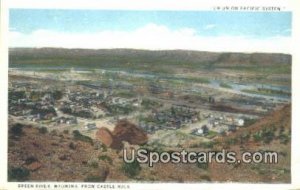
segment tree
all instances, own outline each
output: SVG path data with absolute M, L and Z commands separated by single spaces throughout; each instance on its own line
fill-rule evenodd
M 124 163 L 122 167 L 122 169 L 126 176 L 127 175 L 129 177 L 134 177 L 138 175 L 141 170 L 141 168 L 139 162 L 136 160 L 135 160 L 131 163 Z
M 48 130 L 46 127 L 43 127 L 39 128 L 39 133 L 44 134 L 45 134 L 49 131 Z
M 8 171 L 8 181 L 26 181 L 28 178 L 30 174 L 29 170 L 25 168 L 21 167 L 17 167 L 19 168 L 10 168 Z
M 23 125 L 19 123 L 18 123 L 13 126 L 12 127 L 10 130 L 11 133 L 16 136 L 21 136 L 23 133 Z

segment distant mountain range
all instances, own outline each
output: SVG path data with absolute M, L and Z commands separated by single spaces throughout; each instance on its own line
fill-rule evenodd
M 289 72 L 292 60 L 291 55 L 274 53 L 227 53 L 178 50 L 155 50 L 119 49 L 100 49 L 96 50 L 90 49 L 74 49 L 52 48 L 11 48 L 9 51 L 9 59 L 10 67 L 16 66 L 24 66 L 28 65 L 37 66 L 54 66 L 77 67 L 102 68 L 134 69 L 138 70 L 159 71 L 163 70 L 167 71 L 174 68 L 185 68 L 193 70 L 207 68 L 238 68 L 243 67 L 243 69 L 248 68 L 268 67 L 272 69 L 276 67 L 280 68 L 285 67 L 284 69 Z

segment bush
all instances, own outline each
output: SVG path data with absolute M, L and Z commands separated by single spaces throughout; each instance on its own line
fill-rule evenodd
M 280 126 L 279 134 L 283 134 L 285 130 L 284 126 Z
M 81 134 L 78 130 L 74 130 L 73 133 L 74 139 L 77 140 L 89 143 L 92 145 L 93 145 L 93 140 L 89 137 Z
M 263 129 L 262 132 L 263 142 L 267 144 L 269 144 L 274 138 L 274 132 L 270 129 Z
M 22 124 L 18 123 L 14 125 L 13 125 L 10 130 L 11 133 L 16 136 L 21 136 L 23 133 L 23 128 L 24 126 Z
M 260 132 L 257 132 L 253 134 L 253 138 L 255 142 L 256 141 L 257 142 L 262 140 L 262 137 Z
M 259 142 L 257 141 L 262 141 L 267 144 L 268 144 L 273 140 L 275 135 L 273 129 L 269 128 L 265 128 L 259 131 L 254 134 L 253 135 L 254 141 Z
M 99 166 L 98 162 L 94 161 L 91 161 L 89 164 L 90 167 L 94 168 L 98 168 Z
M 112 160 L 109 156 L 105 155 L 101 155 L 103 156 L 99 156 L 99 160 L 107 161 L 111 166 L 113 162 Z
M 215 143 L 213 142 L 204 142 L 199 145 L 204 148 L 211 149 L 214 147 Z
M 39 129 L 39 133 L 44 134 L 48 133 L 48 129 L 46 127 L 42 127 L 40 128 Z
M 76 137 L 76 136 L 80 136 L 81 134 L 78 130 L 74 130 L 73 132 L 73 136 Z
M 246 118 L 244 121 L 244 126 L 247 127 L 252 125 L 258 120 L 254 119 L 250 119 Z
M 228 139 L 225 141 L 226 145 L 235 145 L 236 144 L 238 140 L 235 138 L 232 138 Z
M 77 149 L 76 148 L 76 145 L 72 142 L 69 144 L 69 148 L 73 150 Z
M 197 162 L 197 167 L 202 169 L 207 170 L 209 166 L 207 162 L 203 163 Z
M 211 179 L 208 175 L 203 175 L 199 177 L 201 178 L 201 179 L 205 181 L 209 181 L 210 183 Z
M 102 150 L 103 152 L 107 152 L 107 146 L 104 144 L 102 144 Z
M 8 181 L 26 181 L 28 178 L 30 174 L 29 170 L 25 168 L 21 167 L 17 167 L 19 168 L 10 168 L 8 171 Z
M 63 97 L 63 93 L 64 92 L 60 91 L 57 90 L 52 93 L 54 99 L 57 100 L 61 99 Z
M 240 144 L 245 144 L 243 143 L 248 142 L 251 136 L 250 133 L 246 133 L 248 132 L 244 133 L 243 134 L 239 136 Z
M 125 175 L 132 178 L 133 177 L 137 176 L 141 170 L 141 168 L 139 162 L 136 160 L 135 160 L 131 163 L 125 163 L 124 161 L 122 168 L 123 171 Z
M 34 156 L 28 156 L 30 157 L 26 158 L 25 163 L 26 164 L 28 165 L 34 162 L 38 161 L 38 159 Z
M 53 136 L 57 136 L 58 134 L 57 130 L 53 130 L 49 133 Z
M 278 136 L 279 139 L 281 144 L 285 144 L 286 145 L 290 140 L 290 139 L 287 135 L 283 134 L 282 134 Z

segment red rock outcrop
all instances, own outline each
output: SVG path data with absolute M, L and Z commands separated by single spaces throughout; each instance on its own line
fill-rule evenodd
M 116 126 L 112 134 L 113 134 L 114 137 L 122 141 L 126 141 L 130 143 L 131 144 L 141 145 L 146 143 L 148 139 L 146 134 L 142 129 L 138 127 L 134 124 L 126 120 L 120 120 L 116 125 Z
M 42 166 L 42 164 L 40 162 L 36 161 L 30 164 L 25 166 L 25 168 L 26 168 L 31 171 L 35 171 L 41 168 Z
M 113 142 L 113 136 L 112 134 L 107 128 L 103 127 L 99 129 L 96 134 L 96 138 L 100 139 L 101 142 L 107 146 L 110 147 Z
M 141 129 L 134 124 L 126 120 L 120 120 L 116 125 L 114 130 L 115 131 L 111 132 L 106 128 L 105 127 L 98 129 L 100 130 L 96 133 L 96 137 L 103 143 L 107 146 L 112 148 L 115 149 L 119 149 L 123 148 L 123 144 L 122 141 L 125 141 L 131 144 L 136 145 L 140 145 L 145 144 L 148 140 L 147 134 Z

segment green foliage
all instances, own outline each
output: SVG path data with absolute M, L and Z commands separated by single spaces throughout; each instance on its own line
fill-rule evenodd
M 116 94 L 114 95 L 125 98 L 130 98 L 135 97 L 136 94 L 132 91 L 120 91 Z
M 48 129 L 46 127 L 42 127 L 40 128 L 39 129 L 39 133 L 44 134 L 48 133 Z
M 266 144 L 268 144 L 274 139 L 275 135 L 273 130 L 271 129 L 273 128 L 263 128 L 263 129 L 253 134 L 253 138 L 255 142 L 256 141 L 257 142 L 262 141 Z
M 57 130 L 53 130 L 49 133 L 53 136 L 57 136 L 58 134 Z
M 243 89 L 242 91 L 246 93 L 257 94 L 271 96 L 276 95 L 291 96 L 291 93 L 286 91 L 281 90 L 277 90 L 264 88 L 258 88 L 256 89 Z
M 25 160 L 25 164 L 29 165 L 30 164 L 39 160 L 34 156 L 30 156 Z
M 89 164 L 90 167 L 94 168 L 98 168 L 99 166 L 98 162 L 94 161 L 91 161 Z
M 257 132 L 253 134 L 253 137 L 254 141 L 258 142 L 261 141 L 262 137 L 260 132 Z
M 30 175 L 30 173 L 28 169 L 21 167 L 13 168 L 15 167 L 8 169 L 8 181 L 26 181 Z
M 62 98 L 63 96 L 63 95 L 62 91 L 59 91 L 57 90 L 53 92 L 53 98 L 56 100 L 58 100 Z
M 192 78 L 185 78 L 181 79 L 184 80 L 188 82 L 199 83 L 206 84 L 210 83 L 210 80 L 206 78 L 198 78 L 194 77 Z
M 69 144 L 69 148 L 73 150 L 77 149 L 76 148 L 76 145 L 72 142 Z
M 253 124 L 257 121 L 256 119 L 252 119 L 246 118 L 244 121 L 244 126 L 247 127 Z
M 279 134 L 283 134 L 285 131 L 285 130 L 284 126 L 280 126 Z
M 206 138 L 210 138 L 209 139 L 213 138 L 218 135 L 218 133 L 214 131 L 209 131 L 207 135 L 206 134 Z
M 74 130 L 73 132 L 73 136 L 76 137 L 81 135 L 81 134 L 78 130 Z
M 202 148 L 211 149 L 218 143 L 216 142 L 210 141 L 208 142 L 201 142 L 195 143 L 190 145 L 190 148 Z
M 141 103 L 142 106 L 146 109 L 150 109 L 159 107 L 161 105 L 157 102 L 149 99 L 143 99 Z
M 205 142 L 201 144 L 203 148 L 208 148 L 209 149 L 213 148 L 215 143 L 211 141 L 212 142 Z
M 197 167 L 202 169 L 207 170 L 209 166 L 210 165 L 206 162 L 202 163 L 198 162 L 196 163 L 197 165 Z
M 250 132 L 247 132 L 243 133 L 243 134 L 239 136 L 240 142 L 242 144 L 248 141 L 249 141 L 249 140 L 251 137 L 251 133 Z
M 131 178 L 136 176 L 140 173 L 141 169 L 139 162 L 136 160 L 135 160 L 131 163 L 126 163 L 124 162 L 122 166 L 122 169 L 126 176 L 131 177 Z
M 134 108 L 130 105 L 108 105 L 107 107 L 108 111 L 114 115 L 123 114 L 127 115 L 128 114 L 134 111 Z
M 237 143 L 239 141 L 235 138 L 231 138 L 227 139 L 225 143 L 228 145 L 233 145 Z
M 224 88 L 228 88 L 231 89 L 232 87 L 230 85 L 223 82 L 221 84 L 220 82 L 220 87 Z
M 11 99 L 15 100 L 22 99 L 26 98 L 26 96 L 25 91 L 9 91 L 9 97 L 8 95 L 9 99 Z
M 269 144 L 274 138 L 274 131 L 271 130 L 273 129 L 263 129 L 262 132 L 263 142 L 267 144 Z
M 111 166 L 113 162 L 113 160 L 111 159 L 112 158 L 106 155 L 101 155 L 100 157 L 99 155 L 99 160 L 107 161 Z
M 77 140 L 89 143 L 92 145 L 93 145 L 93 140 L 89 137 L 81 134 L 78 130 L 74 130 L 73 132 L 73 136 L 75 140 Z
M 290 140 L 289 136 L 285 134 L 280 134 L 278 137 L 280 141 L 281 144 L 287 144 Z
M 104 144 L 101 145 L 102 149 L 103 152 L 107 152 L 107 146 Z
M 32 109 L 31 114 L 36 114 L 45 115 L 50 114 L 57 115 L 55 109 L 52 107 L 46 109 L 38 108 Z
M 207 175 L 203 175 L 199 177 L 202 178 L 200 179 L 207 181 L 211 181 L 211 178 Z
M 18 123 L 14 125 L 13 125 L 10 130 L 11 133 L 16 136 L 21 136 L 23 133 L 23 128 L 24 126 L 22 124 Z

